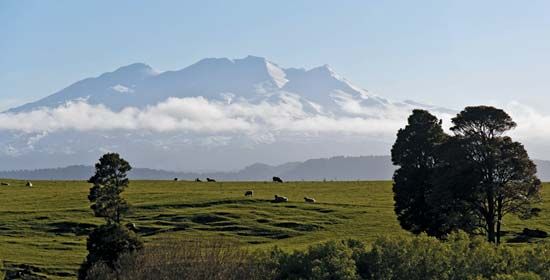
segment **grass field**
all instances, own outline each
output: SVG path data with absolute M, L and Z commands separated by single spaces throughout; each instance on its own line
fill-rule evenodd
M 252 248 L 264 248 L 276 245 L 284 249 L 301 249 L 311 244 L 332 239 L 354 238 L 369 242 L 380 236 L 409 234 L 400 228 L 393 212 L 391 182 L 292 182 L 281 184 L 258 182 L 238 182 L 206 183 L 163 181 L 132 181 L 124 195 L 135 208 L 127 220 L 135 223 L 146 242 L 161 242 L 166 239 L 201 238 L 220 236 L 233 239 Z M 47 276 L 52 279 L 73 279 L 77 268 L 86 255 L 85 244 L 87 235 L 92 228 L 103 221 L 92 216 L 87 198 L 89 183 L 73 181 L 49 181 L 33 182 L 34 188 L 25 187 L 24 182 L 5 180 L 10 186 L 0 186 L 0 258 L 9 267 L 25 265 L 36 274 Z M 542 210 L 539 217 L 524 221 L 510 216 L 505 221 L 504 229 L 507 233 L 505 240 L 515 237 L 524 227 L 536 228 L 550 232 L 550 187 L 547 183 L 543 189 L 544 202 L 539 206 Z M 269 203 L 274 194 L 288 196 L 291 202 L 278 204 Z M 303 196 L 315 197 L 319 203 L 309 205 L 303 202 Z M 244 198 L 245 190 L 254 190 L 254 198 Z M 550 242 L 550 240 L 533 240 L 537 242 Z

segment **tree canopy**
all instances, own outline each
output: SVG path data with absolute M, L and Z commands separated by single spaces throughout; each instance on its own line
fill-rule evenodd
M 429 203 L 428 199 L 433 189 L 432 178 L 436 163 L 436 149 L 447 137 L 443 131 L 440 120 L 425 110 L 414 110 L 412 115 L 408 119 L 408 123 L 406 127 L 398 132 L 396 141 L 391 152 L 393 165 L 399 166 L 394 175 L 394 189 L 395 211 L 402 227 L 414 233 L 427 232 L 432 235 L 440 236 L 444 233 L 442 217 Z
M 128 204 L 120 195 L 128 185 L 129 181 L 127 177 L 127 172 L 131 170 L 130 164 L 115 153 L 109 153 L 102 156 L 99 161 L 95 166 L 96 172 L 88 181 L 93 184 L 88 197 L 92 205 L 91 207 L 97 217 L 103 217 L 108 222 L 120 223 L 123 214 L 127 212 L 129 208 Z
M 479 230 L 485 232 L 490 242 L 500 243 L 502 219 L 506 214 L 513 213 L 528 218 L 532 203 L 539 200 L 541 183 L 536 176 L 536 166 L 530 159 L 523 145 L 503 134 L 517 126 L 511 117 L 503 110 L 488 106 L 466 107 L 452 120 L 453 124 L 451 128 L 454 136 L 445 136 L 440 126 L 434 129 L 436 117 L 426 117 L 428 113 L 415 110 L 409 119 L 409 124 L 398 132 L 398 136 L 392 152 L 392 159 L 400 168 L 395 172 L 394 179 L 395 204 L 396 212 L 403 228 L 415 233 L 423 231 L 436 236 L 458 228 L 469 232 Z

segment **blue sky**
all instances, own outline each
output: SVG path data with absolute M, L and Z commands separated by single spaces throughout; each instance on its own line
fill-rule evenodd
M 337 72 L 357 84 L 379 95 L 396 100 L 410 99 L 455 108 L 470 104 L 519 102 L 545 111 L 550 99 L 550 1 L 270 1 L 148 1 L 49 1 L 1 0 L 0 5 L 0 109 L 44 97 L 84 77 L 94 76 L 134 62 L 144 62 L 159 70 L 179 69 L 206 57 L 243 57 L 250 54 L 266 57 L 284 67 L 310 67 L 328 64 Z

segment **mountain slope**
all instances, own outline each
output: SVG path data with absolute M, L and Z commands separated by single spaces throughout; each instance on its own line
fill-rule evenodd
M 387 100 L 370 94 L 365 90 L 353 84 L 336 73 L 327 65 L 308 70 L 292 68 L 284 69 L 263 57 L 249 56 L 242 59 L 212 58 L 204 59 L 181 70 L 158 73 L 146 64 L 138 63 L 123 67 L 95 78 L 88 78 L 75 83 L 60 91 L 40 100 L 8 110 L 11 112 L 23 112 L 45 107 L 50 108 L 77 101 L 85 101 L 90 104 L 102 104 L 114 110 L 119 110 L 125 107 L 132 106 L 140 108 L 163 101 L 170 97 L 183 97 L 202 96 L 208 99 L 223 99 L 230 95 L 254 102 L 264 100 L 277 93 L 286 92 L 296 94 L 304 100 L 304 104 L 314 103 L 333 110 L 340 108 L 342 103 L 353 100 L 365 105 L 381 108 L 392 104 Z M 404 103 L 395 103 L 401 106 L 408 106 Z
M 144 81 L 159 74 L 149 66 L 142 63 L 137 63 L 122 67 L 112 72 L 105 73 L 95 78 L 87 78 L 77 82 L 49 96 L 34 102 L 30 103 L 8 110 L 11 113 L 29 111 L 45 107 L 52 108 L 65 104 L 69 102 L 84 101 L 91 104 L 103 104 L 113 108 L 121 108 L 129 104 L 135 92 L 135 88 Z

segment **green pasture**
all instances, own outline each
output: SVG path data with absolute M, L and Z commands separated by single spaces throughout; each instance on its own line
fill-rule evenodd
M 393 211 L 393 195 L 390 182 L 290 182 L 282 184 L 267 182 L 225 182 L 207 183 L 164 181 L 133 181 L 123 195 L 133 206 L 132 214 L 126 219 L 136 225 L 139 233 L 147 243 L 158 242 L 175 239 L 214 238 L 221 236 L 233 240 L 253 249 L 270 247 L 276 245 L 287 250 L 302 249 L 312 244 L 332 239 L 353 238 L 369 242 L 380 236 L 409 234 L 400 228 Z M 87 233 L 103 221 L 92 216 L 87 196 L 90 185 L 81 181 L 35 181 L 32 188 L 25 187 L 25 181 L 1 180 L 11 185 L 0 187 L 0 258 L 6 267 L 31 270 L 34 274 L 46 276 L 51 279 L 73 279 L 77 268 L 86 255 L 85 245 Z M 509 216 L 505 221 L 506 241 L 514 238 L 525 227 L 541 229 L 550 232 L 550 194 L 547 184 L 543 189 L 544 202 L 539 206 L 542 210 L 538 217 L 526 221 Z M 275 194 L 289 197 L 289 203 L 270 203 Z M 304 196 L 314 197 L 318 203 L 310 204 L 304 202 Z M 255 196 L 246 198 L 243 193 L 248 190 L 253 190 Z M 545 240 L 529 240 L 533 242 L 550 242 Z M 529 246 L 524 244 L 514 244 L 506 246 Z

